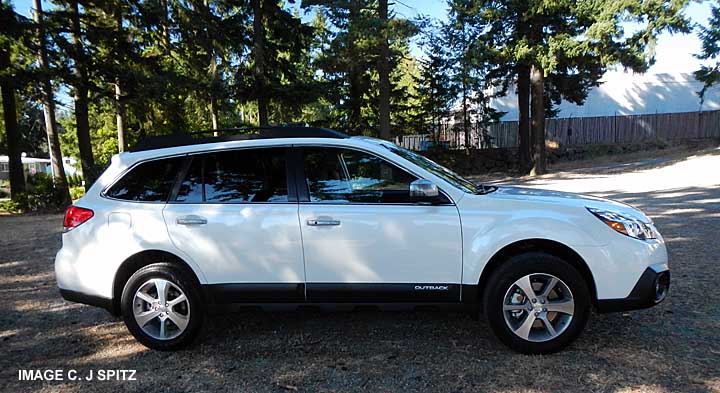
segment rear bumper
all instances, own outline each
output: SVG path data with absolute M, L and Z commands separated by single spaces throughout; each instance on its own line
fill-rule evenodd
M 628 297 L 619 299 L 599 299 L 597 303 L 597 310 L 601 313 L 635 310 L 648 308 L 656 305 L 660 303 L 666 298 L 670 284 L 670 272 L 666 264 L 660 265 L 652 265 L 645 270 L 636 284 Z
M 90 295 L 70 290 L 60 288 L 59 290 L 61 295 L 65 300 L 69 301 L 103 308 L 110 312 L 113 315 L 119 315 L 119 311 L 112 299 L 105 298 L 98 296 Z

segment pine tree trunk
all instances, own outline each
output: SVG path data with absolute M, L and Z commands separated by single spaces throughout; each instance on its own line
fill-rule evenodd
M 461 58 L 462 64 L 461 63 L 462 75 L 462 91 L 463 113 L 463 127 L 465 139 L 465 148 L 466 152 L 469 152 L 470 145 L 469 124 L 468 107 L 467 103 L 468 83 L 467 79 L 469 72 L 468 68 L 469 66 L 467 56 L 468 48 L 465 46 L 463 49 L 463 54 Z M 464 45 L 470 45 L 469 44 L 466 32 L 466 23 L 462 22 L 462 34 Z
M 362 110 L 363 92 L 361 87 L 362 83 L 362 76 L 363 70 L 358 65 L 356 59 L 349 59 L 349 65 L 348 69 L 349 91 L 348 103 L 349 111 L 349 128 L 356 133 L 362 133 L 361 125 L 362 121 Z M 361 5 L 358 0 L 349 0 L 348 32 L 351 32 L 358 28 L 356 26 L 360 17 Z M 357 48 L 355 44 L 355 40 L 351 38 L 348 43 L 348 53 L 357 53 Z
M 356 65 L 351 64 L 349 68 L 349 94 L 348 101 L 350 116 L 349 123 L 349 127 L 357 133 L 361 133 L 362 113 L 362 97 L 363 93 L 360 87 L 362 75 L 361 72 Z
M 169 15 L 170 11 L 169 4 L 168 0 L 160 0 L 160 4 L 163 12 L 161 24 L 164 50 L 166 55 L 169 55 L 171 50 L 170 29 L 170 17 Z
M 7 144 L 10 188 L 11 198 L 17 199 L 18 195 L 26 191 L 24 172 L 22 164 L 21 152 L 19 144 L 20 140 L 17 125 L 17 114 L 15 98 L 15 87 L 10 79 L 4 78 L 0 84 L 0 88 L 2 96 L 3 112 L 5 131 L 5 136 Z M 8 52 L 4 51 L 0 51 L 0 69 L 5 69 L 10 67 L 10 56 Z
M 530 77 L 532 105 L 532 118 L 531 122 L 533 146 L 533 165 L 530 173 L 532 176 L 541 175 L 546 173 L 545 147 L 545 129 L 544 90 L 544 77 L 543 70 L 534 64 L 531 68 Z
M 82 46 L 79 7 L 77 1 L 73 1 L 70 6 L 72 30 L 72 49 L 74 65 L 74 88 L 75 94 L 74 98 L 76 125 L 76 130 L 81 164 L 86 190 L 88 190 L 95 180 L 94 170 L 95 171 L 89 128 L 88 78 L 84 56 L 84 50 Z
M 252 0 L 253 10 L 253 29 L 254 51 L 254 75 L 255 77 L 254 88 L 257 99 L 258 111 L 258 119 L 260 127 L 268 125 L 268 107 L 267 97 L 265 89 L 265 43 L 264 45 L 265 34 L 263 22 L 263 9 L 262 4 L 263 0 Z
M 523 174 L 528 173 L 532 166 L 531 159 L 531 143 L 530 120 L 530 68 L 526 65 L 520 64 L 517 68 L 518 79 L 517 86 L 518 109 L 519 117 L 518 125 L 519 153 L 519 165 L 520 169 Z
M 217 101 L 215 98 L 211 98 L 210 104 L 211 108 L 211 114 L 212 128 L 215 130 L 219 129 L 219 125 L 218 118 L 219 117 L 218 110 Z
M 465 150 L 468 152 L 470 148 L 470 134 L 469 129 L 470 124 L 468 112 L 467 95 L 465 80 L 463 78 L 462 93 L 462 99 L 463 125 Z
M 119 76 L 115 81 L 114 85 L 115 95 L 114 95 L 116 114 L 116 123 L 118 147 L 118 151 L 121 153 L 125 151 L 127 147 L 125 123 L 125 108 L 122 96 L 122 86 Z M 117 7 L 115 14 L 117 33 L 119 37 L 123 31 L 123 23 L 122 8 Z M 120 42 L 115 43 L 119 49 L 120 46 Z
M 118 151 L 122 153 L 126 150 L 127 146 L 126 138 L 125 121 L 125 108 L 124 104 L 122 100 L 122 90 L 121 85 L 119 80 L 116 80 L 115 85 L 115 95 L 116 117 L 117 138 L 118 142 Z
M 209 97 L 210 110 L 212 127 L 215 130 L 219 129 L 218 119 L 219 117 L 219 110 L 217 102 L 217 97 L 215 97 L 215 86 L 217 82 L 217 70 L 218 66 L 214 46 L 208 41 L 210 57 L 210 63 L 209 72 L 210 76 Z M 203 0 L 203 11 L 209 21 L 212 17 L 212 14 L 209 8 L 209 4 L 208 0 Z M 214 136 L 218 136 L 218 132 L 214 132 Z
M 390 72 L 390 66 L 389 61 L 390 53 L 388 41 L 388 0 L 379 0 L 380 35 L 379 56 L 377 67 L 379 78 L 379 123 L 380 139 L 390 140 L 391 136 L 390 123 L 390 97 L 391 89 L 389 76 Z
M 214 89 L 215 84 L 217 80 L 217 64 L 215 56 L 214 51 L 212 51 L 212 57 L 210 67 L 211 81 L 209 102 L 210 104 L 211 120 L 213 129 L 216 130 L 219 128 L 219 124 L 218 120 L 219 116 L 219 110 L 217 101 L 217 97 L 215 97 Z
M 44 106 L 44 112 L 45 124 L 48 142 L 48 149 L 51 156 L 51 165 L 53 173 L 54 185 L 60 198 L 59 202 L 65 205 L 71 204 L 71 200 L 69 192 L 68 185 L 64 170 L 55 115 L 55 105 L 52 87 L 48 73 L 49 69 L 44 26 L 42 12 L 41 0 L 33 0 L 34 20 L 38 28 L 38 60 L 42 74 L 41 89 L 42 87 L 42 99 Z

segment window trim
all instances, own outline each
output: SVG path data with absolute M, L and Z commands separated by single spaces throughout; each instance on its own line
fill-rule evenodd
M 369 202 L 343 202 L 321 201 L 315 202 L 311 201 L 305 173 L 304 148 L 311 148 L 316 147 L 352 150 L 368 154 L 378 158 L 383 161 L 414 176 L 419 179 L 425 179 L 425 177 L 393 161 L 386 158 L 375 152 L 360 147 L 330 144 L 315 143 L 311 144 L 295 144 L 291 147 L 297 151 L 294 164 L 297 168 L 296 181 L 296 187 L 298 191 L 298 199 L 300 204 L 313 205 L 345 206 L 354 205 L 385 206 L 457 206 L 452 197 L 439 186 L 437 186 L 440 194 L 444 196 L 449 202 L 431 204 L 424 202 L 400 202 L 396 203 L 382 202 L 375 203 Z
M 215 205 L 276 205 L 299 204 L 341 206 L 357 205 L 380 206 L 456 206 L 455 202 L 449 193 L 444 190 L 437 184 L 439 191 L 449 202 L 440 204 L 429 204 L 421 202 L 385 203 L 350 202 L 342 203 L 324 202 L 310 202 L 309 197 L 309 191 L 305 180 L 304 159 L 303 148 L 312 147 L 318 147 L 353 150 L 373 155 L 407 172 L 420 179 L 427 178 L 402 165 L 366 148 L 336 144 L 316 143 L 301 144 L 295 143 L 256 146 L 244 146 L 222 149 L 206 149 L 195 151 L 149 158 L 137 161 L 117 175 L 108 185 L 101 190 L 100 197 L 110 200 L 126 203 L 151 204 L 165 204 L 200 205 L 210 204 Z M 264 149 L 269 148 L 285 148 L 288 152 L 286 160 L 286 179 L 288 187 L 288 202 L 236 202 L 226 203 L 218 202 L 186 203 L 173 201 L 175 188 L 179 186 L 186 172 L 178 173 L 170 193 L 166 201 L 139 201 L 114 198 L 106 195 L 106 192 L 128 173 L 136 167 L 147 162 L 180 157 L 186 157 L 185 161 L 180 165 L 186 165 L 194 155 L 216 153 L 237 150 Z

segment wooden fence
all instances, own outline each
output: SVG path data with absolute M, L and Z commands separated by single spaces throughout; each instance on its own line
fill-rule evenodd
M 692 112 L 637 115 L 620 115 L 614 116 L 546 119 L 546 139 L 563 145 L 580 145 L 626 143 L 634 143 L 653 140 L 676 141 L 691 139 L 720 138 L 720 111 Z M 470 148 L 518 147 L 518 121 L 508 121 L 490 125 L 487 129 L 471 131 Z M 464 132 L 457 132 L 452 127 L 444 127 L 434 136 L 430 134 L 406 135 L 397 138 L 396 143 L 406 148 L 414 150 L 425 150 L 436 138 L 438 143 L 450 149 L 466 148 Z

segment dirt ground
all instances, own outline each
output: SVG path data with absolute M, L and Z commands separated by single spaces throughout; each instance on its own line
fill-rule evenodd
M 606 171 L 565 172 L 533 180 L 522 180 L 523 185 L 589 193 L 625 201 L 645 210 L 654 220 L 668 243 L 673 279 L 669 299 L 656 308 L 624 314 L 594 315 L 578 341 L 561 353 L 548 356 L 526 356 L 513 353 L 494 339 L 486 323 L 474 321 L 467 314 L 447 312 L 386 312 L 362 311 L 339 313 L 300 312 L 280 313 L 245 312 L 207 318 L 203 335 L 192 348 L 174 353 L 153 352 L 136 343 L 121 322 L 102 310 L 62 301 L 56 288 L 52 264 L 55 251 L 60 247 L 61 215 L 0 216 L 0 391 L 128 391 L 132 392 L 267 391 L 319 391 L 546 392 L 566 391 L 619 392 L 720 392 L 720 210 L 720 149 L 645 169 L 610 174 Z M 19 382 L 18 369 L 75 369 L 81 377 L 90 370 L 113 369 L 136 370 L 135 381 L 53 382 Z

